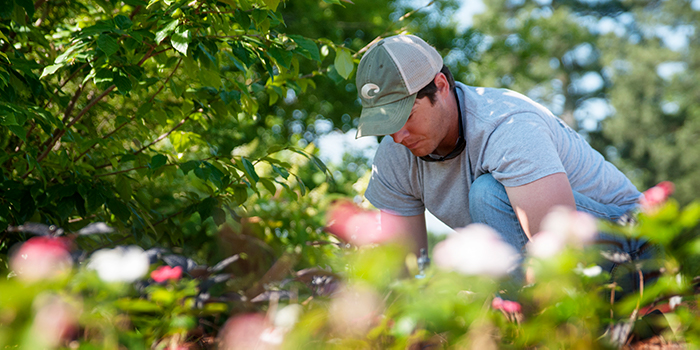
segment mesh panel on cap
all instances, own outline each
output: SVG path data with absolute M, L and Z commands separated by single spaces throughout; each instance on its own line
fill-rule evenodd
M 442 58 L 437 51 L 422 40 L 417 37 L 411 36 L 398 36 L 391 38 L 392 40 L 385 42 L 384 47 L 396 63 L 410 94 L 416 93 L 425 86 L 431 82 L 442 67 Z

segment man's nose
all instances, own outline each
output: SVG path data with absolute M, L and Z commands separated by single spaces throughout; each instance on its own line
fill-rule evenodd
M 391 136 L 393 139 L 395 143 L 397 143 L 401 144 L 403 140 L 407 137 L 408 137 L 409 133 L 404 126 L 400 130 L 393 134 L 391 134 Z

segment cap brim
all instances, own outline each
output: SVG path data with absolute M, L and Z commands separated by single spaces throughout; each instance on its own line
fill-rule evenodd
M 400 130 L 404 125 L 408 119 L 417 95 L 412 93 L 412 95 L 392 103 L 380 106 L 370 107 L 364 107 L 361 113 L 356 138 L 367 136 L 387 135 L 392 134 Z

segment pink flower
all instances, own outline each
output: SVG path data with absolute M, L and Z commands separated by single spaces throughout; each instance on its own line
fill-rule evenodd
M 271 336 L 270 324 L 264 315 L 256 313 L 238 314 L 227 320 L 219 334 L 219 349 L 224 350 L 233 350 L 274 349 L 278 348 L 277 338 Z
M 495 297 L 492 302 L 492 308 L 495 310 L 501 310 L 507 313 L 520 313 L 522 309 L 521 305 L 517 302 L 514 301 L 504 300 L 499 297 Z
M 39 280 L 52 278 L 69 271 L 72 267 L 73 262 L 69 252 L 70 248 L 70 243 L 65 237 L 48 237 L 40 236 L 38 237 L 33 237 L 23 243 L 10 260 L 10 265 L 20 279 L 31 282 Z
M 375 211 L 365 210 L 348 201 L 340 201 L 332 206 L 327 215 L 327 222 L 326 231 L 349 243 L 360 246 L 370 244 L 384 243 L 396 237 L 402 232 L 402 223 L 400 219 L 393 220 L 393 217 L 381 216 L 379 211 Z M 381 220 L 387 220 L 382 223 Z
M 641 207 L 646 212 L 654 211 L 656 209 L 667 200 L 670 195 L 675 191 L 675 187 L 673 183 L 669 181 L 664 181 L 660 183 L 644 192 L 640 200 Z
M 76 302 L 72 302 L 60 296 L 52 294 L 40 294 L 34 301 L 35 314 L 31 330 L 37 348 L 57 348 L 64 341 L 74 335 L 78 328 L 78 318 L 81 311 L 79 306 Z
M 497 297 L 492 300 L 492 308 L 495 310 L 502 310 L 503 308 L 503 299 L 499 297 Z
M 348 336 L 359 336 L 363 335 L 372 328 L 383 307 L 383 302 L 380 296 L 372 289 L 361 285 L 349 285 L 341 289 L 332 299 L 329 311 L 330 323 L 334 330 L 340 334 Z
M 543 219 L 541 225 L 541 231 L 532 237 L 532 241 L 528 243 L 528 253 L 533 256 L 540 258 L 550 258 L 560 253 L 569 244 L 575 246 L 580 246 L 593 241 L 597 234 L 597 226 L 596 219 L 591 215 L 587 213 L 579 211 L 575 211 L 564 207 L 555 207 Z
M 182 268 L 179 266 L 172 267 L 168 266 L 162 266 L 155 270 L 150 273 L 150 275 L 156 282 L 161 283 L 168 280 L 174 280 L 176 281 L 180 279 L 182 275 Z

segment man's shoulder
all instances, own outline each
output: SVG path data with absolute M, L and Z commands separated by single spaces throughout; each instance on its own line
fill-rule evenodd
M 515 91 L 503 88 L 475 87 L 458 83 L 464 102 L 468 114 L 483 121 L 492 121 L 497 122 L 499 118 L 518 113 L 552 114 L 551 112 L 543 106 L 524 95 Z

